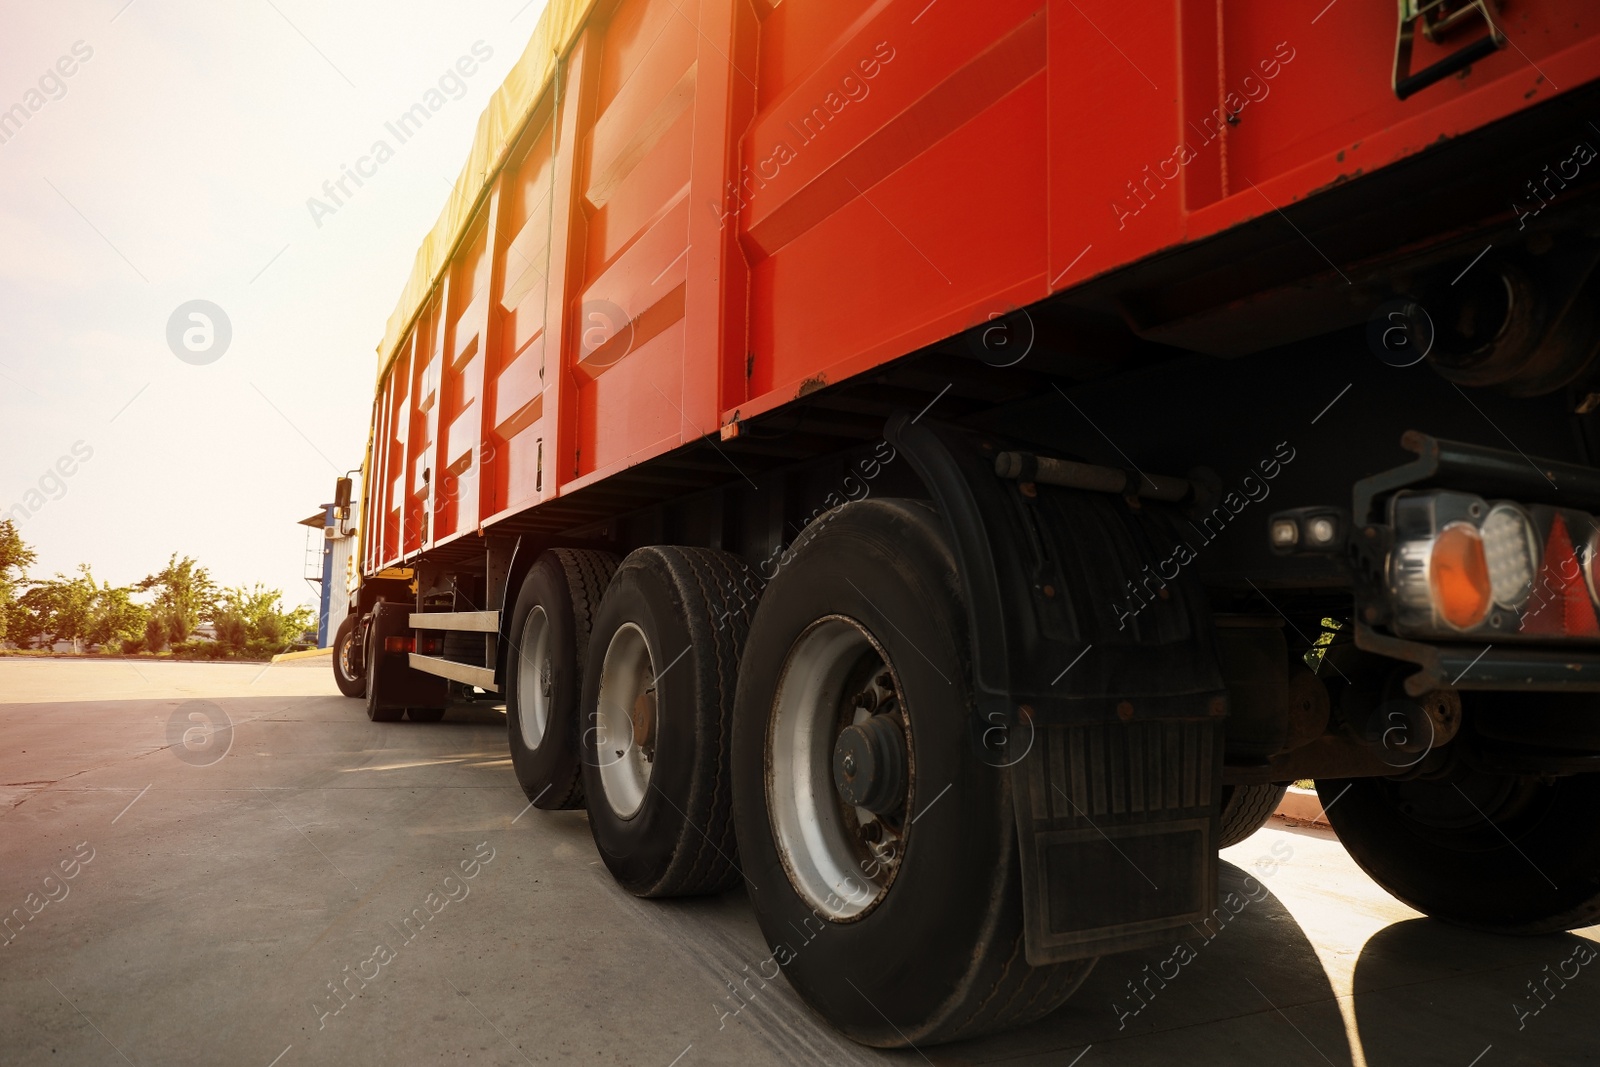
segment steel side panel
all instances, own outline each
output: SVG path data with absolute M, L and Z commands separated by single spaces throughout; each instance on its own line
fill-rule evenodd
M 559 474 L 564 480 L 641 452 L 674 434 L 683 401 L 683 367 L 688 356 L 683 320 L 682 284 L 672 273 L 689 244 L 684 203 L 694 137 L 688 117 L 697 90 L 695 4 L 680 13 L 676 0 L 623 0 L 600 38 L 594 115 L 582 131 L 579 151 L 583 177 L 580 209 L 587 219 L 580 270 L 579 320 L 566 338 L 563 371 L 575 394 L 576 439 L 572 465 Z
M 493 385 L 493 407 L 486 406 L 486 443 L 495 456 L 485 467 L 489 488 L 482 503 L 481 523 L 506 509 L 526 507 L 538 503 L 545 485 L 539 468 L 543 441 L 548 429 L 544 408 L 546 372 L 546 321 L 552 241 L 551 226 L 554 192 L 553 125 L 547 111 L 525 156 L 513 164 L 502 190 L 497 265 L 502 273 L 494 307 L 501 333 L 488 348 Z
M 1389 88 L 1396 24 L 1393 4 L 1286 5 L 1259 0 L 1178 0 L 1154 7 L 1101 0 L 894 0 L 743 4 L 730 0 L 624 0 L 595 15 L 564 59 L 543 120 L 531 121 L 511 164 L 406 341 L 374 405 L 365 566 L 372 571 L 665 452 L 730 421 L 780 407 L 808 388 L 845 379 L 1010 309 L 1173 247 L 1261 217 L 1600 78 L 1600 12 L 1584 0 L 1516 4 L 1500 15 L 1511 46 L 1401 102 Z M 595 305 L 622 308 L 632 339 L 597 362 L 583 347 Z M 1446 54 L 1420 40 L 1414 68 Z M 536 277 L 514 259 L 531 255 L 548 263 Z

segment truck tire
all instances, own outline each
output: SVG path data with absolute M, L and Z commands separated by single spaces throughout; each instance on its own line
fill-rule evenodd
M 406 716 L 410 721 L 420 723 L 436 723 L 442 720 L 448 709 L 439 707 L 424 708 L 410 707 L 405 710 Z
M 1227 848 L 1242 842 L 1262 828 L 1276 811 L 1287 791 L 1288 784 L 1266 784 L 1223 786 L 1220 819 L 1219 848 Z
M 588 550 L 554 549 L 542 555 L 526 576 L 517 595 L 507 630 L 509 645 L 505 676 L 509 748 L 517 780 L 531 804 L 547 811 L 583 807 L 578 704 L 592 623 L 619 559 L 611 553 Z
M 1535 776 L 1492 775 L 1457 764 L 1439 778 L 1400 780 L 1380 778 L 1318 781 L 1318 793 L 1327 800 L 1326 816 L 1347 851 L 1362 869 L 1394 897 L 1429 916 L 1483 931 L 1511 934 L 1540 934 L 1579 929 L 1600 920 L 1600 773 L 1542 779 Z
M 739 881 L 728 765 L 732 711 L 739 663 L 753 607 L 749 567 L 730 553 L 701 548 L 649 547 L 634 551 L 619 565 L 601 604 L 589 643 L 582 693 L 582 772 L 591 832 L 605 864 L 622 887 L 641 897 L 714 894 Z
M 809 525 L 761 599 L 741 667 L 734 735 L 733 778 L 739 849 L 758 919 L 774 959 L 801 997 L 834 1026 L 859 1043 L 882 1047 L 934 1044 L 1028 1023 L 1055 1011 L 1085 979 L 1094 960 L 1032 967 L 1025 958 L 1021 877 L 1008 774 L 976 757 L 971 740 L 973 700 L 965 616 L 955 564 L 936 511 L 918 501 L 882 499 L 845 504 Z M 856 800 L 872 805 L 869 820 Z
M 359 615 L 353 611 L 348 613 L 337 629 L 332 648 L 332 665 L 336 683 L 341 693 L 347 697 L 360 698 L 365 696 L 366 688 L 364 663 L 358 668 L 357 664 L 360 659 L 357 648 Z

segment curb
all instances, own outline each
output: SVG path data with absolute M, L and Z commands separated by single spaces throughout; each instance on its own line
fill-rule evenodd
M 1274 814 L 1297 824 L 1307 825 L 1319 828 L 1331 828 L 1326 818 L 1320 799 L 1315 791 L 1303 790 L 1291 786 Z
M 331 646 L 326 648 L 304 650 L 274 655 L 271 659 L 270 663 L 308 659 L 324 656 L 330 656 L 332 651 Z

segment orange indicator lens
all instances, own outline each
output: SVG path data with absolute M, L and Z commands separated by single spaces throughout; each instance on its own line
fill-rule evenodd
M 1428 577 L 1434 608 L 1450 626 L 1463 630 L 1471 629 L 1484 621 L 1491 604 L 1491 585 L 1488 566 L 1481 536 L 1476 528 L 1467 523 L 1452 523 L 1438 534 L 1429 557 Z

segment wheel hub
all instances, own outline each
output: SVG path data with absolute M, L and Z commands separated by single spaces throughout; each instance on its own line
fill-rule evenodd
M 618 818 L 632 818 L 640 809 L 650 782 L 661 723 L 653 656 L 643 630 L 632 621 L 622 624 L 613 635 L 604 655 L 592 726 L 586 736 L 592 735 L 603 795 Z
M 640 694 L 635 702 L 632 714 L 634 740 L 641 750 L 644 759 L 648 762 L 653 762 L 655 748 L 656 690 L 653 686 Z
M 879 714 L 843 729 L 835 745 L 833 760 L 834 783 L 840 797 L 853 806 L 864 808 L 876 815 L 890 814 L 902 807 L 905 799 L 905 739 L 899 724 L 887 715 Z
M 340 667 L 345 677 L 354 679 L 356 675 L 354 664 L 354 648 L 355 644 L 354 631 L 339 645 L 339 657 Z
M 835 614 L 818 619 L 797 638 L 780 677 L 768 750 L 768 798 L 778 852 L 791 882 L 818 914 L 838 923 L 860 919 L 885 898 L 903 862 L 910 825 L 907 817 L 916 777 L 914 740 L 895 674 L 883 649 L 860 622 Z
M 549 725 L 553 683 L 553 669 L 548 618 L 542 606 L 535 605 L 524 619 L 517 652 L 518 681 L 516 707 L 508 709 L 508 713 L 514 714 L 521 730 L 524 744 L 530 750 L 536 749 L 542 742 Z

